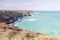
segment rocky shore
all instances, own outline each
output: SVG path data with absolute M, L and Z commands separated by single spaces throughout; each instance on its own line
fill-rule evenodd
M 32 32 L 27 30 L 21 29 L 12 25 L 9 24 L 11 23 L 15 23 L 13 22 L 17 21 L 18 18 L 21 18 L 25 16 L 31 16 L 30 12 L 32 11 L 22 10 L 16 10 L 18 11 L 14 10 L 9 11 L 11 10 L 0 10 L 0 40 L 60 40 L 60 36 L 56 37 L 54 36 L 50 36 L 46 34 L 36 32 Z

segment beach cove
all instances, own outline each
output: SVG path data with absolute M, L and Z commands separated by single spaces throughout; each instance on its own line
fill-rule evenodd
M 18 40 L 19 39 L 19 40 L 60 40 L 60 36 L 58 36 L 59 34 L 57 34 L 56 35 L 54 33 L 56 33 L 55 31 L 54 33 L 50 31 L 52 31 L 52 28 L 49 27 L 52 27 L 52 26 L 50 26 L 51 22 L 51 21 L 53 26 L 57 26 L 57 24 L 56 25 L 54 25 L 54 23 L 60 23 L 57 21 L 57 22 L 55 22 L 56 20 L 55 21 L 54 20 L 53 21 L 51 17 L 57 16 L 55 18 L 58 18 L 59 21 L 59 18 L 58 17 L 59 17 L 59 11 L 57 15 L 56 14 L 52 14 L 52 16 L 51 16 L 51 14 L 49 14 L 44 12 L 40 12 L 38 11 L 38 12 L 32 12 L 32 15 L 30 15 L 30 13 L 31 11 L 24 11 L 23 10 L 22 11 L 20 10 L 20 11 L 7 11 L 7 10 L 2 10 L 0 11 L 0 33 L 1 35 L 0 35 L 0 40 Z M 20 17 L 22 19 L 22 21 L 18 21 Z M 14 23 L 15 22 L 17 24 L 11 25 L 11 23 Z M 57 27 L 54 27 L 53 29 L 56 29 L 56 28 L 58 29 Z M 49 34 L 49 32 L 54 34 Z M 44 26 L 46 27 L 43 29 Z M 24 18 L 22 18 L 23 16 Z M 49 25 L 47 26 L 47 24 Z M 39 28 L 40 25 L 40 28 Z M 55 13 L 57 13 L 55 12 Z M 19 14 L 19 13 L 21 13 Z M 6 14 L 8 14 L 6 15 Z M 17 14 L 15 15 L 15 14 Z M 11 15 L 13 15 L 11 16 Z M 5 16 L 3 17 L 3 16 Z M 41 18 L 39 19 L 39 18 Z M 24 25 L 24 24 L 26 24 Z M 38 27 L 36 28 L 36 27 Z M 23 12 L 23 13 L 22 13 Z M 50 12 L 49 13 L 50 13 Z M 54 13 L 54 12 L 53 12 Z M 39 14 L 38 13 L 39 13 Z M 19 16 L 18 16 L 19 15 Z M 17 22 L 16 21 L 17 21 Z M 59 26 L 58 26 L 59 27 Z M 29 28 L 30 27 L 30 28 Z M 41 28 L 41 29 L 40 28 Z M 50 28 L 50 29 L 49 29 Z M 51 30 L 50 29 L 51 29 Z M 48 30 L 48 31 L 47 31 Z M 57 31 L 58 31 L 58 30 Z M 59 32 L 58 32 L 59 33 Z

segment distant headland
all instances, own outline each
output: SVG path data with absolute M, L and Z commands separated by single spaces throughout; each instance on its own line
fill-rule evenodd
M 13 23 L 19 19 L 17 18 L 23 18 L 25 16 L 31 16 L 30 12 L 32 11 L 28 10 L 0 10 L 0 22 L 4 22 L 8 24 L 11 23 Z

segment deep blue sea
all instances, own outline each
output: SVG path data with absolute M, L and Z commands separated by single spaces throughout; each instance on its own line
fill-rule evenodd
M 33 11 L 35 12 L 31 13 L 31 16 L 24 17 L 22 21 L 20 22 L 15 23 L 15 27 L 16 26 L 20 28 L 24 29 L 35 32 L 38 32 L 50 35 L 55 36 L 60 36 L 60 12 L 58 11 Z

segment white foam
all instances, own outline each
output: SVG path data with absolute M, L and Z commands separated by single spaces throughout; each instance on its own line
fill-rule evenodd
M 36 18 L 30 18 L 32 19 L 27 19 L 27 21 L 36 21 L 38 19 Z
M 55 36 L 59 35 L 58 34 L 57 30 L 52 30 Z

